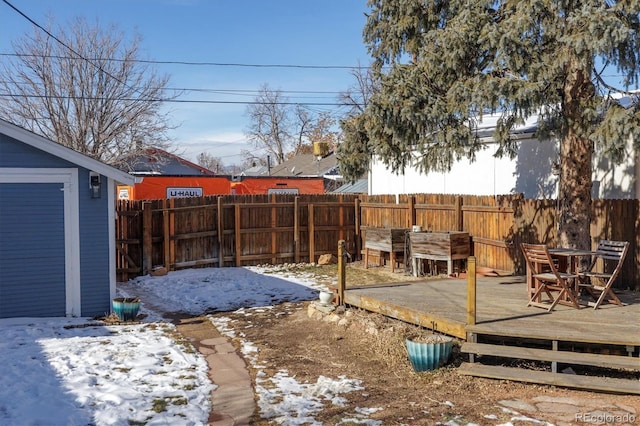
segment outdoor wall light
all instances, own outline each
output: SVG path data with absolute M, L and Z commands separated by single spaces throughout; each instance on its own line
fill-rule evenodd
M 101 196 L 101 183 L 100 174 L 96 172 L 90 172 L 89 175 L 89 187 L 91 191 L 91 198 L 100 198 Z

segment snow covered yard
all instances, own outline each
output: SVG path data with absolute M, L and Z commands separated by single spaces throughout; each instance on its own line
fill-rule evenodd
M 210 407 L 209 396 L 212 386 L 208 378 L 206 361 L 189 346 L 183 346 L 176 338 L 174 325 L 167 323 L 153 323 L 119 326 L 89 325 L 95 322 L 84 319 L 50 319 L 19 318 L 0 320 L 0 351 L 3 360 L 0 366 L 2 381 L 0 388 L 0 425 L 106 425 L 159 424 L 188 425 L 201 424 L 207 418 Z
M 28 318 L 0 319 L 0 351 L 3 361 L 0 365 L 0 423 L 9 425 L 36 424 L 113 425 L 148 424 L 196 425 L 205 424 L 210 408 L 210 393 L 215 386 L 208 379 L 205 359 L 178 336 L 173 325 L 162 319 L 163 312 L 182 312 L 194 315 L 242 309 L 250 316 L 252 308 L 265 308 L 286 301 L 296 302 L 316 299 L 318 290 L 324 289 L 311 274 L 290 274 L 285 267 L 213 268 L 177 271 L 161 277 L 144 276 L 118 285 L 118 297 L 141 297 L 141 313 L 147 316 L 142 324 L 108 325 L 86 318 Z M 341 404 L 341 394 L 362 389 L 361 382 L 344 377 L 331 378 L 321 377 L 316 384 L 301 384 L 283 370 L 275 377 L 263 377 L 256 387 L 262 416 L 288 425 L 303 419 L 313 425 L 313 413 L 327 404 Z M 243 342 L 243 352 L 250 362 L 256 348 L 249 342 Z M 366 408 L 362 413 L 354 413 L 354 422 L 367 423 Z M 215 323 L 223 332 L 233 333 L 219 318 Z

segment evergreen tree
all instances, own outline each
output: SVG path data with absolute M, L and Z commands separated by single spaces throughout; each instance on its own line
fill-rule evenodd
M 552 135 L 560 141 L 559 242 L 562 246 L 589 248 L 592 158 L 596 146 L 617 161 L 629 137 L 633 137 L 636 152 L 640 149 L 640 103 L 636 95 L 625 91 L 639 84 L 640 0 L 369 0 L 370 12 L 362 34 L 374 61 L 374 69 L 379 87 L 361 118 L 366 129 L 366 137 L 361 132 L 352 132 L 358 138 L 349 140 L 353 146 L 359 142 L 395 171 L 416 164 L 423 171 L 448 171 L 455 160 L 465 157 L 473 160 L 476 153 L 484 147 L 477 136 L 477 124 L 488 113 L 498 113 L 500 117 L 493 137 L 497 143 L 496 156 L 515 156 L 517 145 L 509 131 L 528 117 L 539 116 L 538 138 Z M 622 76 L 622 87 L 613 87 L 603 78 L 603 72 L 612 70 Z M 613 93 L 626 93 L 636 97 L 636 102 L 626 108 L 618 103 Z

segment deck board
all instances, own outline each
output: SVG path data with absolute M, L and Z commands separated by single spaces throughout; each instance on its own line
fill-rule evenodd
M 536 307 L 527 307 L 527 294 L 525 276 L 491 277 L 477 277 L 476 325 L 466 325 L 467 281 L 463 279 L 440 278 L 421 281 L 409 281 L 401 285 L 377 286 L 373 287 L 361 286 L 356 282 L 351 283 L 347 275 L 347 287 L 345 293 L 345 303 L 373 311 L 384 310 L 390 311 L 391 316 L 399 315 L 405 317 L 400 319 L 410 322 L 428 321 L 419 325 L 428 326 L 433 319 L 439 321 L 440 331 L 450 328 L 457 331 L 461 325 L 468 332 L 525 338 L 619 345 L 640 346 L 640 293 L 625 291 L 615 292 L 627 306 L 603 304 L 596 310 L 589 308 L 577 309 L 559 304 L 552 313 Z

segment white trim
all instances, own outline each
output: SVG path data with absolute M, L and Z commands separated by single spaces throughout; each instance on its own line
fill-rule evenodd
M 66 316 L 81 316 L 81 304 L 80 253 L 79 248 L 80 244 L 79 207 L 78 172 L 78 168 L 71 169 L 71 182 L 65 184 L 64 196 L 65 200 L 65 246 L 66 268 L 66 293 L 67 301 Z
M 66 299 L 65 314 L 69 316 L 80 316 L 81 312 L 80 258 L 79 247 L 80 242 L 79 215 L 78 168 L 54 168 L 50 169 L 40 168 L 0 168 L 0 183 L 63 183 L 64 225 L 65 265 L 65 295 Z
M 109 286 L 110 300 L 116 297 L 116 262 L 115 229 L 115 198 L 116 186 L 113 179 L 107 179 L 108 215 L 108 224 L 109 246 Z

